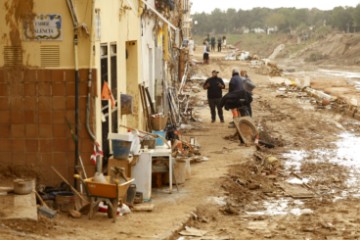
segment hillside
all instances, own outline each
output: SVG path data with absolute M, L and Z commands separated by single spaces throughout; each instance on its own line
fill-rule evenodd
M 304 47 L 297 51 L 293 52 L 288 51 L 287 54 L 283 54 L 282 57 L 293 59 L 301 59 L 308 63 L 312 63 L 322 65 L 322 64 L 341 65 L 351 66 L 354 65 L 360 65 L 360 34 L 333 34 L 326 37 L 325 39 L 308 44 L 304 45 Z M 286 53 L 286 50 L 283 52 Z
M 352 66 L 360 66 L 360 34 L 348 34 L 332 33 L 323 39 L 314 41 L 314 40 L 305 41 L 298 43 L 296 36 L 285 34 L 276 34 L 272 35 L 258 34 L 233 34 L 227 35 L 228 43 L 241 50 L 248 51 L 252 54 L 256 54 L 261 58 L 267 58 L 279 44 L 285 44 L 285 49 L 277 55 L 277 60 L 282 62 L 283 61 L 291 60 L 300 63 L 307 63 L 313 65 L 329 65 Z M 202 44 L 203 37 L 199 36 L 193 36 L 198 46 Z

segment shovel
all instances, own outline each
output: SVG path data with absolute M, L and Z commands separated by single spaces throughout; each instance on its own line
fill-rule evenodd
M 39 195 L 37 191 L 35 191 L 33 192 L 37 195 L 36 196 L 40 201 L 42 205 L 43 206 L 38 207 L 38 212 L 42 215 L 46 216 L 48 218 L 54 218 L 56 216 L 57 212 L 57 211 L 54 210 L 48 207 L 48 206 L 44 201 L 40 195 Z
M 90 204 L 87 199 L 85 199 L 83 195 L 76 190 L 65 178 L 66 177 L 62 176 L 53 166 L 51 168 L 70 188 L 80 199 L 81 200 L 80 203 L 81 206 L 76 206 L 76 209 L 87 209 L 90 205 Z

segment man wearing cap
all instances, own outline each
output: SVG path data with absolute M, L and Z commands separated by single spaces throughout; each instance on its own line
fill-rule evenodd
M 217 108 L 219 119 L 223 124 L 224 120 L 222 108 L 220 104 L 222 97 L 222 91 L 225 87 L 225 85 L 222 79 L 218 77 L 218 73 L 220 73 L 216 70 L 212 70 L 212 77 L 208 78 L 204 84 L 202 88 L 207 89 L 207 93 L 208 101 L 211 113 L 211 122 L 214 123 L 216 119 L 216 112 L 215 108 Z

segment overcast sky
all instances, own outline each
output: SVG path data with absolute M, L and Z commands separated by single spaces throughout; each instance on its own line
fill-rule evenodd
M 277 8 L 284 7 L 307 8 L 317 8 L 323 10 L 328 10 L 332 9 L 337 6 L 348 6 L 355 7 L 360 4 L 360 0 L 273 0 L 275 1 L 267 0 L 191 0 L 193 4 L 192 7 L 192 13 L 201 12 L 205 12 L 209 13 L 216 8 L 221 8 L 219 9 L 225 10 L 229 8 L 235 8 L 236 10 L 240 9 L 247 10 L 257 7 Z

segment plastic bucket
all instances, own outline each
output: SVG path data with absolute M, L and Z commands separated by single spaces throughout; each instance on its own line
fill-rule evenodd
M 153 115 L 151 118 L 151 124 L 153 129 L 157 131 L 160 131 L 165 129 L 167 122 L 168 118 L 167 116 L 157 115 Z
M 132 142 L 130 141 L 118 140 L 114 139 L 112 140 L 113 154 L 114 158 L 119 159 L 125 160 L 129 158 L 128 157 L 130 152 Z
M 159 136 L 157 139 L 156 137 L 156 146 L 161 146 L 165 144 L 163 140 L 163 138 L 162 140 Z M 163 137 L 164 139 L 166 134 L 165 132 L 166 131 L 152 131 L 153 134 L 156 134 Z

